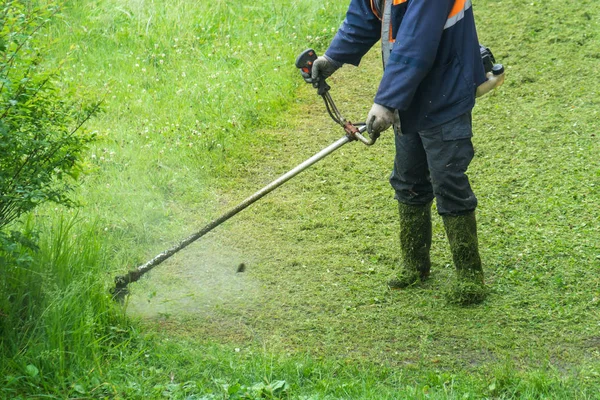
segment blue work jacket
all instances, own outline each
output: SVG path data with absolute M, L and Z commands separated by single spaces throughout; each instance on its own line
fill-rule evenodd
M 408 133 L 437 126 L 472 110 L 475 103 L 476 88 L 486 80 L 471 4 L 471 0 L 393 0 L 389 37 L 382 38 L 382 24 L 380 12 L 374 5 L 375 0 L 351 0 L 345 19 L 326 52 L 333 60 L 358 66 L 361 59 L 379 39 L 393 42 L 393 48 L 383 74 L 374 102 L 399 111 L 403 132 Z

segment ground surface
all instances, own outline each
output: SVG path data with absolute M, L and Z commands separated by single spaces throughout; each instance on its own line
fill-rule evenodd
M 556 169 L 567 168 L 574 174 L 597 171 L 590 151 L 598 150 L 598 139 L 589 131 L 568 134 L 542 133 L 522 120 L 533 105 L 503 104 L 502 93 L 484 99 L 475 111 L 476 157 L 469 174 L 480 199 L 479 217 L 482 254 L 491 295 L 482 306 L 463 308 L 447 305 L 442 294 L 455 274 L 439 217 L 434 216 L 433 279 L 418 288 L 390 292 L 384 284 L 398 264 L 396 204 L 387 181 L 393 158 L 393 137 L 388 131 L 372 149 L 352 142 L 218 228 L 152 272 L 133 292 L 128 311 L 177 335 L 207 338 L 242 349 L 257 347 L 393 365 L 467 370 L 496 366 L 505 362 L 536 368 L 542 366 L 570 373 L 597 364 L 599 355 L 599 266 L 597 189 L 590 180 L 557 179 Z M 225 184 L 219 198 L 224 211 L 338 138 L 343 134 L 328 118 L 317 96 L 308 88 L 303 91 L 286 127 L 264 133 L 272 145 L 255 149 L 258 156 Z M 332 80 L 332 96 L 349 119 L 366 115 L 377 76 L 378 56 L 375 51 L 359 70 L 348 66 Z M 553 161 L 546 154 L 551 146 L 561 146 L 573 155 L 557 154 Z M 190 232 L 211 220 L 199 210 L 198 221 L 190 221 Z M 509 68 L 504 92 L 516 88 Z M 235 273 L 241 262 L 247 265 L 245 273 Z M 550 116 L 542 116 L 543 125 Z

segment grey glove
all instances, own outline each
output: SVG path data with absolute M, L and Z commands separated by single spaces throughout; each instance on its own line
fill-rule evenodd
M 311 75 L 303 73 L 302 74 L 304 78 L 307 83 L 316 83 L 327 78 L 333 74 L 336 70 L 340 68 L 343 64 L 336 61 L 327 56 L 320 56 L 313 62 Z
M 393 124 L 398 125 L 399 127 L 400 122 L 398 118 L 398 114 L 393 109 L 374 103 L 367 117 L 367 130 L 372 139 L 375 139 L 379 137 L 380 133 L 388 129 Z

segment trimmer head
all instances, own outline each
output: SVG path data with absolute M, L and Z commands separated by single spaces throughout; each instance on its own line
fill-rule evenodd
M 110 294 L 111 293 L 114 300 L 122 304 L 125 300 L 125 298 L 129 293 L 128 284 L 136 281 L 140 278 L 142 274 L 136 270 L 132 270 L 134 271 L 129 271 L 127 275 L 123 275 L 115 277 L 115 287 L 110 290 Z
M 110 290 L 113 300 L 123 304 L 127 295 L 129 294 L 129 289 L 128 291 L 127 283 L 124 276 L 119 276 L 115 278 L 115 287 Z

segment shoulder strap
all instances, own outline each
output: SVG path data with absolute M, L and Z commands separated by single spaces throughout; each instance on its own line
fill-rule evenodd
M 383 6 L 384 0 L 370 0 L 371 4 L 371 8 L 374 14 L 380 19 L 382 19 L 383 11 Z
M 392 0 L 384 0 L 382 6 L 382 29 L 381 33 L 382 57 L 384 68 L 384 70 L 387 63 L 390 55 L 393 49 L 394 44 L 394 40 L 392 38 L 392 21 L 391 17 L 392 11 Z

